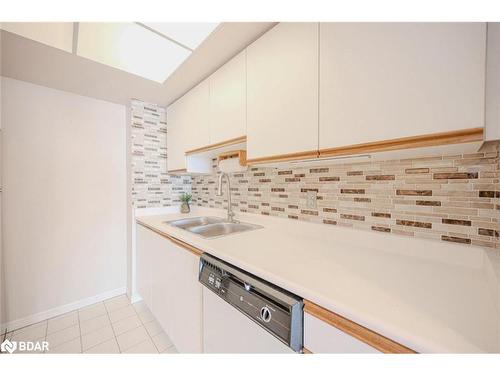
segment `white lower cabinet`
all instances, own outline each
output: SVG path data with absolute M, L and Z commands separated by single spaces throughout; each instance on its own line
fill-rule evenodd
M 137 289 L 156 318 L 179 352 L 184 353 L 200 353 L 202 349 L 202 296 L 201 285 L 198 281 L 198 269 L 199 257 L 177 245 L 171 241 L 148 229 L 138 225 L 137 234 Z M 148 267 L 151 281 L 148 287 L 148 280 L 146 276 Z M 144 296 L 151 296 L 151 303 Z
M 307 313 L 304 313 L 304 347 L 314 353 L 380 353 L 378 350 L 336 328 Z
M 152 262 L 151 258 L 152 254 L 152 249 L 158 245 L 156 245 L 157 237 L 150 235 L 150 230 L 137 224 L 136 239 L 136 290 L 150 310 L 152 310 L 152 283 L 151 266 Z
M 263 353 L 292 352 L 289 348 L 210 291 L 204 289 L 198 281 L 199 257 L 168 239 L 141 225 L 137 225 L 136 270 L 136 289 L 180 353 L 258 352 Z M 380 353 L 376 349 L 313 316 L 304 312 L 304 347 L 314 353 Z

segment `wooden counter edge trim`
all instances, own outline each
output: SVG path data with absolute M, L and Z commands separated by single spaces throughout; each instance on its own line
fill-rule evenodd
M 247 159 L 247 164 L 250 165 L 278 162 L 289 161 L 308 159 L 317 159 L 319 155 L 318 150 L 312 150 L 314 151 L 309 151 L 294 153 L 276 155 L 251 159 Z
M 304 347 L 303 346 L 302 354 L 313 354 L 313 352 L 312 352 L 308 349 Z
M 136 223 L 154 232 L 167 239 L 183 248 L 188 251 L 197 256 L 199 256 L 204 253 L 203 252 L 203 251 L 183 241 L 171 236 L 166 234 L 151 226 L 139 221 L 135 221 L 138 222 Z
M 326 157 L 349 155 L 353 155 L 363 153 L 367 153 L 389 151 L 426 147 L 482 141 L 484 129 L 481 127 L 473 128 L 454 131 L 437 133 L 379 141 L 332 148 L 322 149 L 319 150 L 319 158 Z
M 208 151 L 226 146 L 232 145 L 240 143 L 246 142 L 247 137 L 245 136 L 239 136 L 241 137 L 234 138 L 220 142 L 194 149 L 185 151 L 186 156 L 194 154 L 203 152 Z
M 352 321 L 319 306 L 307 300 L 304 300 L 304 312 L 308 313 L 313 316 L 336 328 L 384 353 L 416 353 L 416 352 L 381 335 Z

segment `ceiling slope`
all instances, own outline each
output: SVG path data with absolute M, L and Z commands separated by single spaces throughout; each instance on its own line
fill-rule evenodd
M 8 77 L 103 100 L 126 105 L 133 98 L 163 105 L 168 105 L 216 70 L 231 58 L 272 27 L 276 23 L 222 23 L 214 31 L 167 80 L 163 85 L 137 76 L 19 36 L 5 31 L 0 31 L 1 59 L 1 75 Z

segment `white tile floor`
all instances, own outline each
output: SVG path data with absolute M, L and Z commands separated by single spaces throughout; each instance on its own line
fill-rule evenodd
M 146 306 L 141 302 L 131 304 L 126 296 L 122 295 L 54 318 L 7 333 L 7 338 L 20 341 L 49 341 L 49 353 L 99 353 L 103 354 L 122 353 L 177 353 L 176 349 Z

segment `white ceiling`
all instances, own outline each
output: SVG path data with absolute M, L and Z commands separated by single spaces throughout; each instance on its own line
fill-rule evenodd
M 39 42 L 65 51 L 71 53 L 73 49 L 73 35 L 74 23 L 70 22 L 4 22 L 0 24 L 0 29 L 2 29 Z
M 0 31 L 1 57 L 1 74 L 8 77 L 117 103 L 128 104 L 131 98 L 135 98 L 163 105 L 168 105 L 209 75 L 265 32 L 276 23 L 221 23 L 212 32 L 168 78 L 163 84 L 124 71 L 71 53 L 68 49 L 69 43 L 67 38 L 59 38 L 59 45 L 55 48 L 6 31 Z M 182 44 L 193 46 L 200 42 L 201 32 L 185 33 L 178 27 L 162 28 L 152 23 L 143 25 L 161 34 L 168 32 L 182 40 Z M 78 50 L 84 55 L 88 45 L 78 43 Z M 56 33 L 69 26 L 67 22 L 52 32 Z M 152 69 L 146 69 L 143 74 L 152 74 Z M 209 26 L 205 24 L 205 32 Z M 168 69 L 168 62 L 164 66 Z
M 208 36 L 217 27 L 218 23 L 150 23 L 128 22 L 46 22 L 42 23 L 34 22 L 5 22 L 0 25 L 0 29 L 5 30 L 47 45 L 111 66 L 156 82 L 163 83 L 182 63 Z

